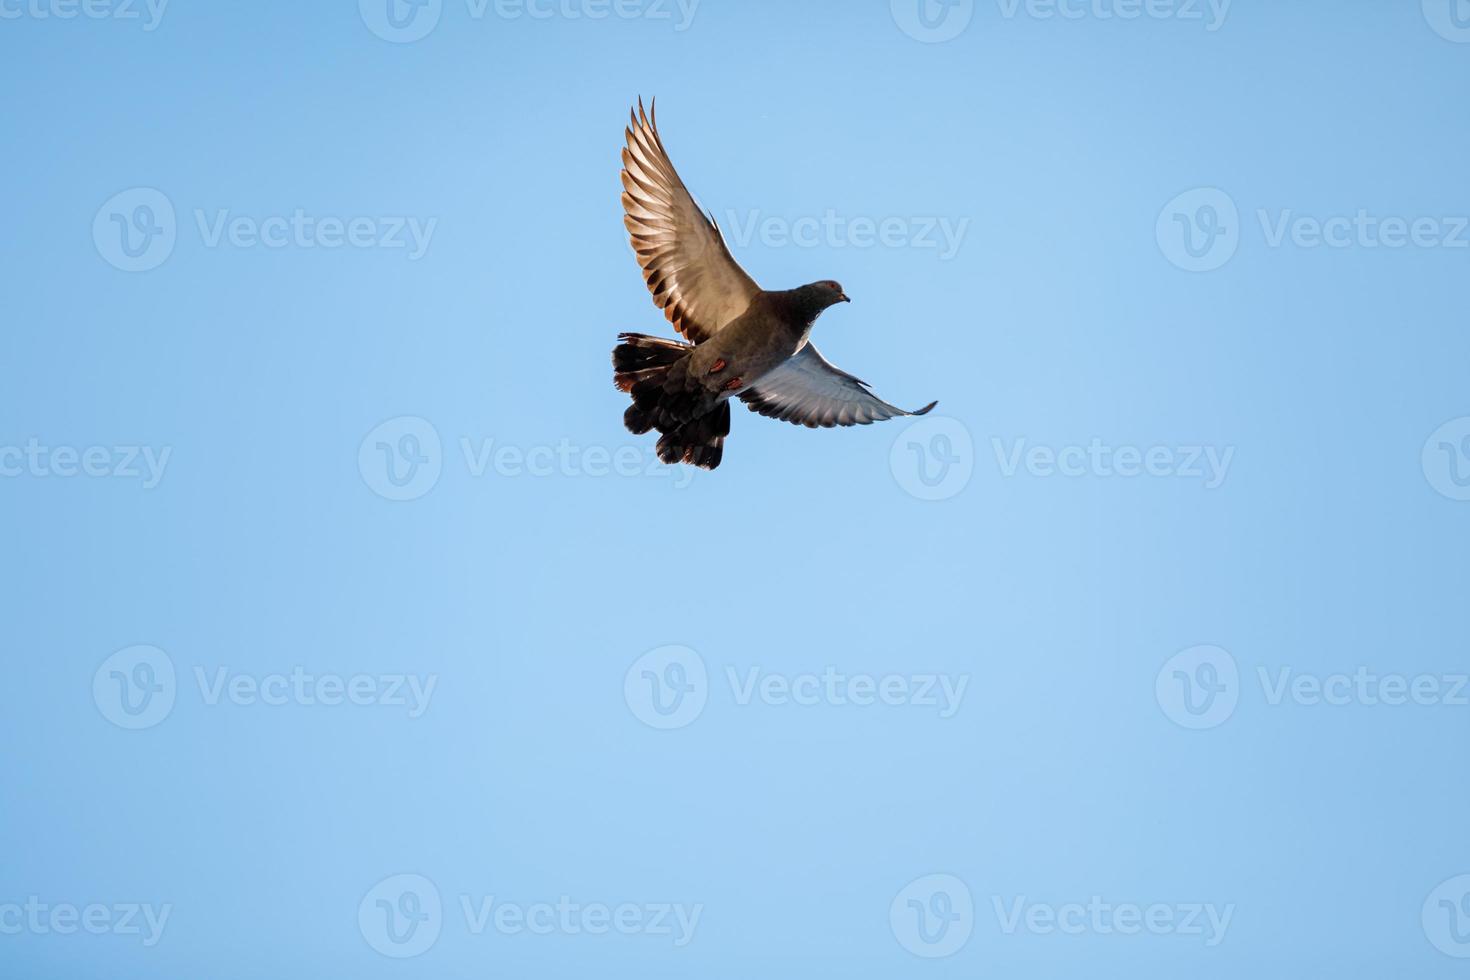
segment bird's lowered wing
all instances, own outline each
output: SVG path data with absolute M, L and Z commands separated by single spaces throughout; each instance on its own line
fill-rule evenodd
M 780 366 L 759 379 L 753 387 L 740 395 L 751 410 L 763 415 L 813 428 L 864 425 L 897 417 L 923 415 L 934 409 L 936 401 L 914 412 L 905 411 L 882 400 L 871 392 L 866 383 L 839 369 L 823 358 L 814 345 L 807 344 L 802 350 Z
M 700 210 L 671 163 L 658 134 L 655 117 L 644 112 L 641 99 L 626 134 L 622 175 L 625 224 L 655 303 L 679 332 L 697 344 L 707 339 L 744 312 L 761 289 L 733 259 L 716 224 Z

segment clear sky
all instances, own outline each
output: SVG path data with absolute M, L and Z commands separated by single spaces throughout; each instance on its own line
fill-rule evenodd
M 284 3 L 0 0 L 6 234 L 0 237 L 0 471 L 7 706 L 0 714 L 0 974 L 26 978 L 531 977 L 1139 977 L 1461 976 L 1470 945 L 1465 594 L 1470 485 L 1467 183 L 1470 8 L 1461 0 L 1209 4 L 1206 0 L 685 0 L 378 0 Z M 642 285 L 621 224 L 617 160 L 629 104 L 656 94 L 664 142 L 752 275 L 773 289 L 837 278 L 856 302 L 827 313 L 814 335 L 828 357 L 908 408 L 940 399 L 930 420 L 818 433 L 737 412 L 722 468 L 714 474 L 651 467 L 651 440 L 624 433 L 607 357 L 618 330 L 668 331 Z

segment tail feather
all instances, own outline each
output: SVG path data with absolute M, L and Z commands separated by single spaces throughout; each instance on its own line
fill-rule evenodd
M 618 389 L 631 394 L 633 403 L 625 412 L 624 421 L 628 431 L 640 435 L 656 429 L 662 435 L 656 447 L 660 460 L 666 463 L 686 463 L 708 469 L 717 468 L 722 460 L 724 439 L 730 432 L 731 413 L 728 401 L 715 401 L 704 387 L 688 377 L 688 355 L 693 349 L 692 345 L 636 333 L 619 334 L 622 343 L 613 350 L 614 381 Z
M 661 437 L 657 445 L 658 458 L 665 463 L 685 463 L 709 470 L 717 469 L 722 460 L 724 442 L 730 431 L 731 414 L 729 401 L 724 401 L 712 412 L 688 422 Z
M 655 379 L 694 348 L 689 344 L 635 333 L 621 333 L 618 338 L 624 342 L 613 350 L 614 377 L 616 388 L 629 393 L 639 381 Z

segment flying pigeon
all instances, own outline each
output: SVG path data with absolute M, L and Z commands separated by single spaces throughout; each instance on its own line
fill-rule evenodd
M 615 386 L 633 397 L 623 421 L 630 432 L 640 435 L 658 429 L 658 459 L 667 464 L 685 463 L 712 470 L 720 465 L 731 422 L 730 399 L 737 396 L 756 413 L 813 428 L 858 425 L 930 412 L 937 402 L 910 413 L 879 399 L 864 382 L 830 364 L 808 340 L 815 320 L 830 306 L 851 301 L 837 281 L 823 280 L 793 290 L 765 291 L 735 262 L 713 217 L 702 213 L 677 173 L 664 148 L 653 111 L 645 113 L 641 98 L 626 133 L 622 175 L 625 224 L 654 302 L 688 343 L 637 333 L 622 333 L 613 354 Z

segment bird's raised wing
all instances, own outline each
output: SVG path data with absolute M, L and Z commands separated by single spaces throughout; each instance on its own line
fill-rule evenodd
M 880 399 L 870 391 L 865 382 L 837 368 L 825 359 L 813 345 L 807 344 L 802 350 L 780 366 L 759 379 L 754 386 L 740 395 L 751 410 L 763 415 L 813 428 L 864 425 L 897 417 L 925 415 L 935 407 L 936 401 L 914 412 L 902 410 Z
M 733 259 L 716 224 L 699 209 L 671 163 L 658 134 L 655 117 L 644 112 L 641 99 L 626 134 L 622 175 L 625 224 L 655 302 L 678 331 L 697 344 L 707 339 L 745 311 L 761 289 Z

